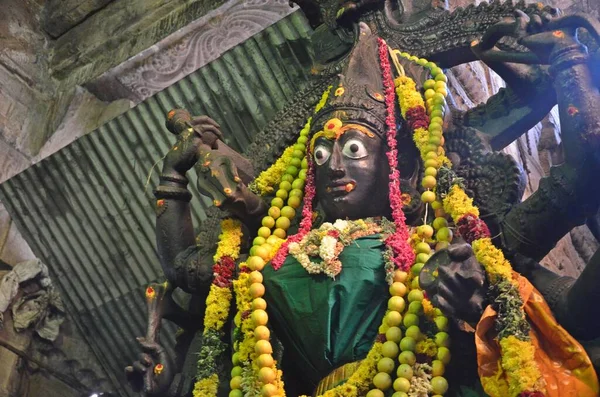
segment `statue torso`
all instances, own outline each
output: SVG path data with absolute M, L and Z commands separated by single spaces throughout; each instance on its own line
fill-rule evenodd
M 269 265 L 264 269 L 265 298 L 268 303 L 268 313 L 276 332 L 286 348 L 284 357 L 295 361 L 296 366 L 303 372 L 303 378 L 315 384 L 334 369 L 344 364 L 364 358 L 370 349 L 375 338 L 387 307 L 387 286 L 381 250 L 384 246 L 378 234 L 358 239 L 352 244 L 344 249 L 339 256 L 344 268 L 335 280 L 323 275 L 311 275 L 290 255 L 280 270 L 274 271 Z

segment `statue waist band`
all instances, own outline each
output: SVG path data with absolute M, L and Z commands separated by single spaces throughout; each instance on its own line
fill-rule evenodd
M 320 381 L 312 396 L 315 397 L 323 394 L 327 391 L 334 388 L 348 380 L 357 370 L 361 364 L 362 360 L 359 361 L 351 362 L 343 365 L 335 369 Z

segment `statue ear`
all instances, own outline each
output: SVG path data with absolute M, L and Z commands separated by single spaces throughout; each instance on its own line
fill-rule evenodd
M 402 127 L 398 129 L 397 136 L 396 136 L 398 152 L 398 168 L 402 179 L 408 181 L 415 189 L 418 183 L 420 168 L 421 166 L 420 155 L 412 138 L 411 132 L 406 123 L 399 114 L 397 120 L 402 120 Z
M 417 186 L 420 174 L 421 163 L 419 159 L 415 159 L 414 162 L 414 167 L 412 175 L 408 178 L 408 182 L 412 188 L 418 189 L 417 188 Z

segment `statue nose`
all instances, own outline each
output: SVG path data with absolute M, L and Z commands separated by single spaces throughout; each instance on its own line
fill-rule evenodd
M 341 152 L 339 148 L 335 145 L 330 159 L 329 164 L 328 172 L 331 179 L 340 179 L 345 175 L 345 171 L 343 161 L 343 157 Z

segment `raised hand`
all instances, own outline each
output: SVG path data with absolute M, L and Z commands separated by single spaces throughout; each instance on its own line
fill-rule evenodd
M 484 270 L 474 256 L 470 245 L 466 243 L 458 243 L 450 246 L 447 250 L 439 251 L 431 257 L 424 267 L 419 278 L 421 285 L 430 297 L 433 304 L 447 315 L 471 323 L 477 323 L 485 307 L 485 299 L 487 292 L 487 284 Z
M 137 339 L 142 348 L 142 353 L 139 354 L 139 359 L 125 369 L 126 376 L 134 392 L 139 393 L 143 396 L 164 396 L 170 385 L 173 379 L 173 366 L 171 358 L 169 357 L 164 348 L 157 343 L 149 341 L 142 337 Z
M 164 160 L 163 173 L 175 172 L 182 176 L 197 163 L 200 155 L 200 148 L 202 147 L 206 150 L 211 150 L 222 137 L 219 124 L 207 116 L 200 116 L 192 118 L 187 111 L 181 110 L 175 110 L 168 113 L 167 128 L 174 134 L 178 136 L 177 141 L 169 151 Z

